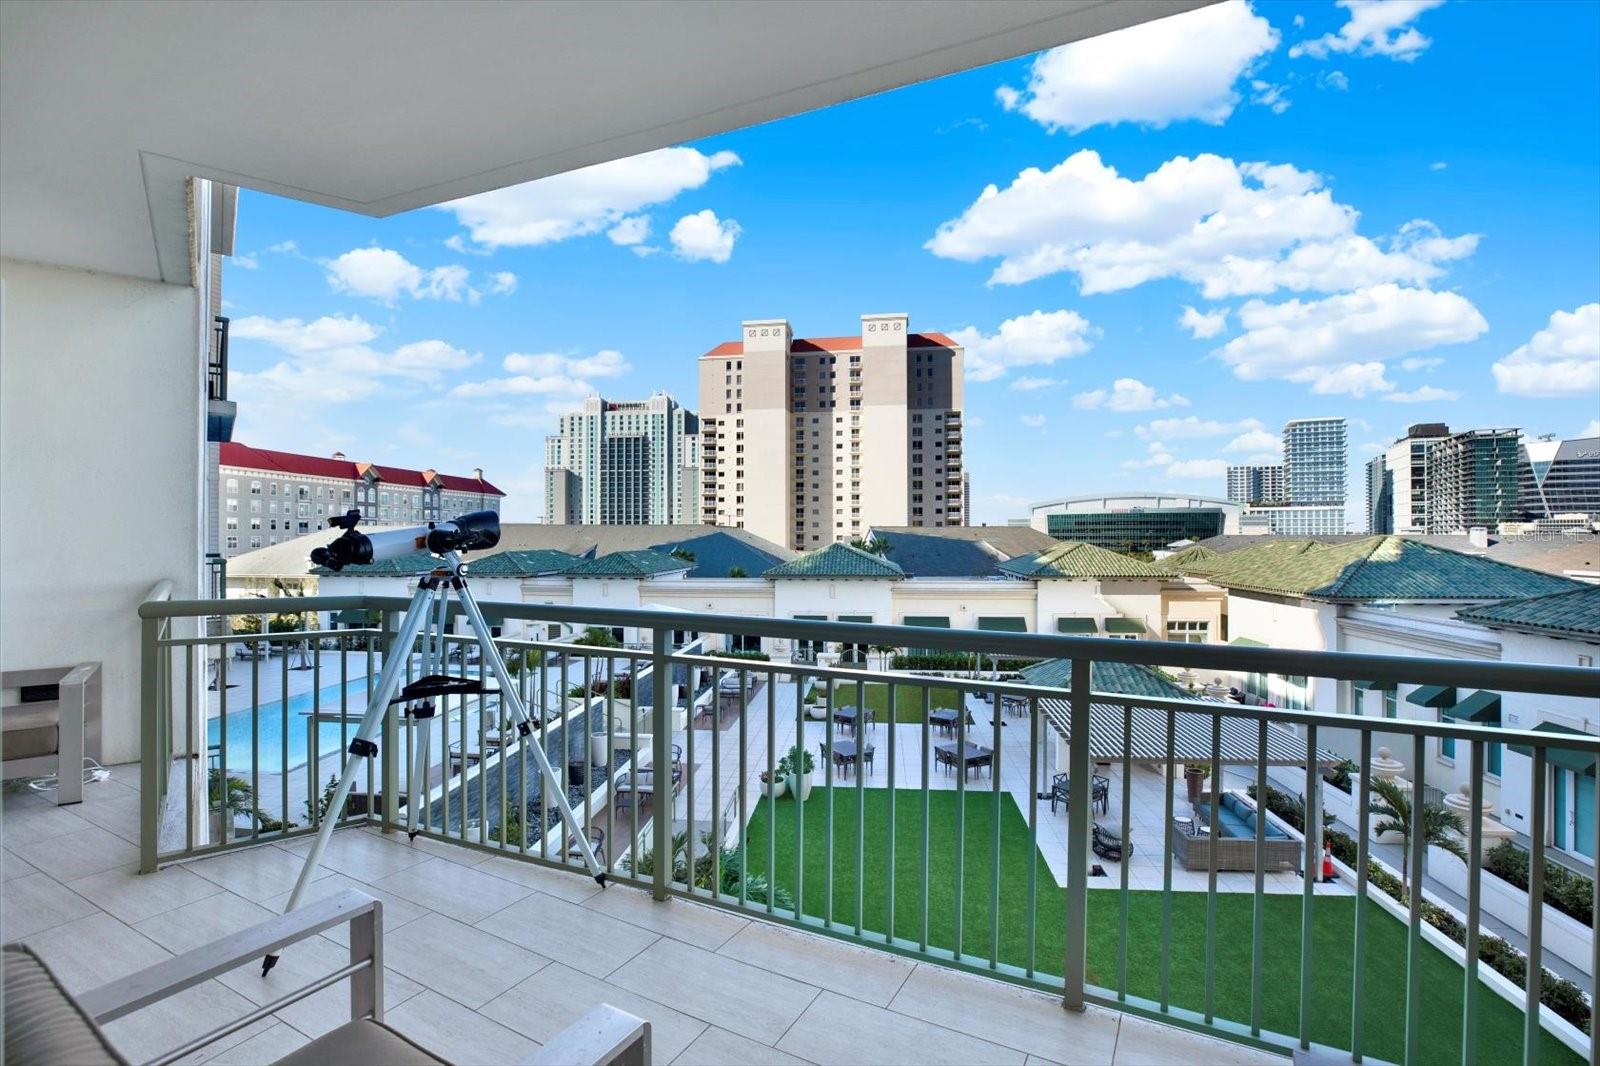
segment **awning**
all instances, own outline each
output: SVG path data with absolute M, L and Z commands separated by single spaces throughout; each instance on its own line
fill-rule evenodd
M 1263 642 L 1246 637 L 1233 637 L 1228 643 L 1233 646 L 1260 647 L 1267 647 L 1268 645 Z
M 1443 716 L 1460 721 L 1469 721 L 1481 724 L 1499 724 L 1501 713 L 1501 698 L 1499 693 L 1485 690 L 1480 690 L 1452 706 L 1440 708 Z
M 1107 634 L 1144 634 L 1148 632 L 1144 624 L 1136 619 L 1117 617 L 1106 618 L 1105 626 Z
M 851 623 L 860 623 L 871 624 L 874 620 L 871 615 L 840 615 L 837 620 L 840 622 Z
M 1061 634 L 1096 634 L 1098 630 L 1097 624 L 1094 618 L 1076 617 L 1057 618 L 1056 631 Z
M 332 624 L 346 626 L 371 627 L 379 625 L 379 612 L 371 609 L 352 609 L 338 612 L 331 617 Z
M 902 620 L 902 625 L 935 628 L 949 628 L 949 618 L 945 616 L 905 616 Z
M 1120 761 L 1125 747 L 1132 762 L 1164 764 L 1167 758 L 1166 737 L 1167 711 L 1159 708 L 1133 706 L 1130 731 L 1124 744 L 1124 720 L 1122 706 L 1090 703 L 1090 761 Z M 1180 711 L 1174 715 L 1174 762 L 1210 763 L 1212 756 L 1212 714 Z M 1223 717 L 1218 755 L 1222 764 L 1254 766 L 1262 755 L 1258 727 L 1254 720 Z M 1306 741 L 1279 725 L 1268 725 L 1265 762 L 1273 766 L 1303 766 L 1306 759 Z M 1063 699 L 1043 698 L 1040 703 L 1047 720 L 1062 738 L 1070 742 L 1070 705 Z M 1317 749 L 1318 765 L 1334 765 L 1342 757 L 1326 749 Z M 1215 700 L 1217 711 L 1225 715 L 1231 704 Z
M 1406 702 L 1419 706 L 1433 708 L 1443 708 L 1455 704 L 1455 688 L 1451 686 L 1421 686 L 1411 691 L 1405 698 Z
M 980 616 L 977 620 L 979 630 L 1026 633 L 1030 630 L 1025 618 L 1012 616 Z
M 1396 683 L 1389 681 L 1378 682 L 1361 680 L 1352 682 L 1354 690 L 1358 692 L 1365 692 L 1369 690 L 1384 692 L 1393 691 L 1397 688 Z
M 1594 777 L 1595 771 L 1595 758 L 1576 750 L 1548 746 L 1546 750 L 1548 764 L 1573 772 Z M 1590 736 L 1590 734 L 1551 722 L 1544 722 L 1535 726 L 1533 731 L 1562 735 Z M 1509 746 L 1511 750 L 1525 756 L 1532 757 L 1532 746 L 1514 743 Z

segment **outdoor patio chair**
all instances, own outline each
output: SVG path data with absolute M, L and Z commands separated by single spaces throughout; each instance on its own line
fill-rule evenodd
M 587 831 L 591 850 L 596 860 L 603 866 L 607 864 L 605 848 L 606 840 L 605 830 L 599 826 L 590 826 Z M 582 860 L 583 856 L 581 851 L 577 846 L 575 841 L 569 845 L 565 858 L 572 860 Z
M 16 943 L 4 946 L 4 1020 L 6 1061 L 15 1066 L 122 1066 L 128 1061 L 108 1039 L 100 1027 L 338 925 L 350 925 L 351 1020 L 276 1061 L 297 1066 L 365 1066 L 372 1063 L 424 1066 L 449 1062 L 385 1024 L 382 976 L 382 903 L 349 889 L 74 996 L 32 949 Z M 612 1066 L 646 1066 L 651 1054 L 651 1024 L 603 1004 L 545 1043 L 527 1062 L 543 1064 L 591 1063 Z M 234 1019 L 170 1052 L 163 1060 L 187 1056 L 267 1015 L 310 996 L 330 984 L 325 976 L 286 992 L 263 1009 Z

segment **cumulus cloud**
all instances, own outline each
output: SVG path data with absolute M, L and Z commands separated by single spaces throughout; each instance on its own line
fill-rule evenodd
M 666 203 L 683 192 L 703 187 L 714 173 L 742 162 L 734 152 L 722 151 L 708 156 L 692 148 L 672 147 L 612 161 L 447 203 L 440 208 L 454 214 L 476 244 L 491 247 L 540 245 L 607 231 L 648 207 Z
M 1156 419 L 1135 429 L 1137 436 L 1157 442 L 1178 439 L 1192 439 L 1224 436 L 1265 429 L 1263 423 L 1253 417 L 1235 421 L 1205 419 L 1192 415 L 1187 417 Z
M 1042 428 L 1047 424 L 1047 420 L 1046 416 L 1037 414 L 1025 414 L 1020 416 L 1019 420 L 1025 427 L 1034 428 Z
M 1229 452 L 1248 452 L 1254 455 L 1271 454 L 1274 462 L 1281 453 L 1281 438 L 1263 428 L 1254 428 L 1236 436 L 1225 445 L 1223 450 Z
M 1489 326 L 1475 306 L 1459 294 L 1385 284 L 1307 302 L 1297 299 L 1275 304 L 1252 299 L 1237 312 L 1243 332 L 1216 352 L 1244 380 L 1278 379 L 1311 384 L 1313 393 L 1360 396 L 1394 389 L 1384 376 L 1385 361 L 1442 345 L 1471 341 L 1485 332 Z
M 1400 403 L 1446 402 L 1458 400 L 1461 396 L 1460 392 L 1424 385 L 1413 390 L 1402 392 L 1389 392 L 1381 397 L 1384 401 Z
M 1359 212 L 1334 200 L 1320 175 L 1285 164 L 1237 161 L 1211 154 L 1172 158 L 1139 179 L 1122 176 L 1094 151 L 1085 148 L 1049 170 L 1026 168 L 1004 189 L 992 184 L 958 217 L 941 224 L 925 247 L 937 256 L 968 262 L 999 258 L 989 284 L 1020 284 L 1056 273 L 1074 273 L 1084 294 L 1118 291 L 1163 278 L 1178 278 L 1196 285 L 1207 299 L 1268 294 L 1278 290 L 1334 292 L 1393 281 L 1420 285 L 1444 273 L 1441 264 L 1472 254 L 1478 236 L 1446 237 L 1425 220 L 1415 220 L 1381 242 L 1356 233 Z
M 518 286 L 519 280 L 516 274 L 509 271 L 498 271 L 491 276 L 489 291 L 494 294 L 507 295 L 514 293 Z
M 1174 478 L 1221 478 L 1226 476 L 1228 463 L 1222 459 L 1195 459 L 1177 461 L 1166 468 L 1166 476 Z
M 741 232 L 739 224 L 732 219 L 720 220 L 713 210 L 706 209 L 697 213 L 684 216 L 674 225 L 669 235 L 674 252 L 679 258 L 690 261 L 727 262 L 731 256 L 735 243 Z
M 1338 0 L 1338 5 L 1348 12 L 1347 22 L 1336 32 L 1293 45 L 1288 52 L 1291 57 L 1309 56 L 1321 59 L 1335 53 L 1385 57 L 1406 62 L 1414 61 L 1431 44 L 1431 40 L 1411 24 L 1423 13 L 1442 4 L 1444 0 Z
M 253 254 L 238 253 L 229 258 L 229 264 L 235 267 L 248 270 L 256 270 L 259 266 L 259 260 L 257 256 Z
M 1178 321 L 1179 325 L 1189 331 L 1195 339 L 1209 339 L 1219 334 L 1226 328 L 1229 309 L 1221 308 L 1207 312 L 1200 312 L 1191 306 L 1185 305 Z
M 1013 380 L 1010 385 L 1011 391 L 1035 391 L 1063 384 L 1064 380 L 1051 378 L 1024 376 Z
M 243 395 L 253 395 L 257 401 L 305 404 L 338 404 L 366 398 L 379 393 L 388 383 L 434 384 L 448 372 L 463 369 L 477 362 L 480 358 L 442 340 L 422 340 L 384 351 L 373 344 L 383 330 L 358 316 L 335 315 L 308 321 L 295 318 L 281 319 L 251 316 L 232 320 L 230 337 L 244 341 L 260 341 L 278 350 L 284 358 L 265 370 L 252 372 L 232 371 L 229 382 Z
M 431 299 L 459 302 L 464 299 L 476 303 L 481 294 L 469 285 L 470 271 L 458 264 L 449 264 L 429 269 L 418 266 L 395 250 L 373 246 L 351 250 L 325 263 L 329 283 L 335 290 L 373 299 L 391 306 L 404 294 L 418 300 Z
M 1431 370 L 1445 364 L 1445 358 L 1436 356 L 1412 356 L 1401 360 L 1399 365 L 1402 370 L 1408 371 Z
M 1189 400 L 1178 393 L 1160 397 L 1155 388 L 1133 378 L 1122 378 L 1116 380 L 1110 389 L 1097 389 L 1075 395 L 1072 402 L 1074 407 L 1080 409 L 1093 409 L 1104 408 L 1119 412 L 1136 412 L 1167 408 L 1174 406 L 1188 406 Z
M 1037 311 L 1005 320 L 992 335 L 970 326 L 953 331 L 950 336 L 965 349 L 964 358 L 965 376 L 975 381 L 991 381 L 1003 376 L 1008 370 L 1019 367 L 1050 365 L 1061 359 L 1082 355 L 1090 349 L 1100 332 L 1077 312 L 1068 310 Z
M 544 397 L 549 402 L 545 413 L 559 413 L 595 391 L 591 379 L 620 377 L 633 369 L 619 350 L 605 349 L 587 356 L 564 353 L 510 353 L 502 359 L 501 366 L 508 376 L 459 384 L 452 389 L 450 395 L 457 398 L 476 399 L 503 399 L 511 397 Z
M 996 94 L 1002 108 L 1019 112 L 1050 129 L 1078 133 L 1095 125 L 1131 122 L 1160 128 L 1174 121 L 1193 119 L 1216 125 L 1225 122 L 1242 99 L 1235 84 L 1265 55 L 1277 48 L 1280 35 L 1242 0 L 1230 2 L 1150 22 L 1054 48 L 1035 59 L 1024 88 L 1002 86 Z
M 1126 471 L 1161 470 L 1164 477 L 1179 479 L 1213 479 L 1225 477 L 1228 464 L 1226 460 L 1215 458 L 1193 458 L 1181 459 L 1174 455 L 1164 441 L 1150 441 L 1144 456 L 1123 461 L 1119 466 Z
M 1532 397 L 1588 397 L 1591 401 L 1600 398 L 1600 303 L 1589 303 L 1570 312 L 1555 311 L 1544 329 L 1537 331 L 1528 342 L 1491 366 L 1500 393 Z
M 641 244 L 648 238 L 651 224 L 648 216 L 639 215 L 624 217 L 607 231 L 607 236 L 613 243 L 623 246 L 633 246 Z

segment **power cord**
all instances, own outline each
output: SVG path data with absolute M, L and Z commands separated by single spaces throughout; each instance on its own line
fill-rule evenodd
M 82 773 L 82 783 L 90 784 L 111 779 L 112 771 L 91 758 L 85 756 L 83 760 L 85 764 Z M 28 782 L 28 787 L 38 793 L 59 788 L 59 779 L 57 775 L 49 775 L 33 779 Z

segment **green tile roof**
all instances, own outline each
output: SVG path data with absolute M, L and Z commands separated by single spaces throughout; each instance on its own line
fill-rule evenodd
M 1492 627 L 1584 636 L 1600 636 L 1600 585 L 1585 585 L 1552 594 L 1517 599 L 1467 608 L 1456 612 L 1459 618 Z
M 627 550 L 614 552 L 594 559 L 580 559 L 566 569 L 563 574 L 570 577 L 648 577 L 666 573 L 688 571 L 694 564 L 667 554 L 650 550 Z
M 763 576 L 769 579 L 818 578 L 865 578 L 898 579 L 905 577 L 904 571 L 895 563 L 848 544 L 836 542 L 822 549 L 805 554 L 765 571 Z
M 1152 578 L 1164 576 L 1164 572 L 1156 567 L 1126 555 L 1084 542 L 1066 541 L 1052 548 L 1012 559 L 998 567 L 1001 571 L 1016 577 L 1031 579 L 1072 578 Z
M 1195 544 L 1183 550 L 1154 561 L 1150 566 L 1166 576 L 1177 576 L 1183 573 L 1204 573 L 1213 560 L 1221 559 L 1221 554 L 1201 544 Z
M 564 573 L 578 560 L 570 554 L 552 549 L 532 549 L 500 552 L 469 564 L 468 575 L 475 577 L 522 577 Z
M 1091 690 L 1126 695 L 1171 698 L 1194 698 L 1192 694 L 1157 671 L 1143 665 L 1096 661 L 1091 664 Z M 1020 672 L 1027 683 L 1033 685 L 1070 689 L 1072 661 L 1067 659 L 1053 659 L 1039 662 L 1023 668 Z
M 1210 582 L 1229 589 L 1317 599 L 1358 601 L 1371 600 L 1492 600 L 1548 594 L 1574 589 L 1577 582 L 1398 536 L 1373 536 L 1335 543 L 1289 538 L 1238 550 L 1205 564 Z

